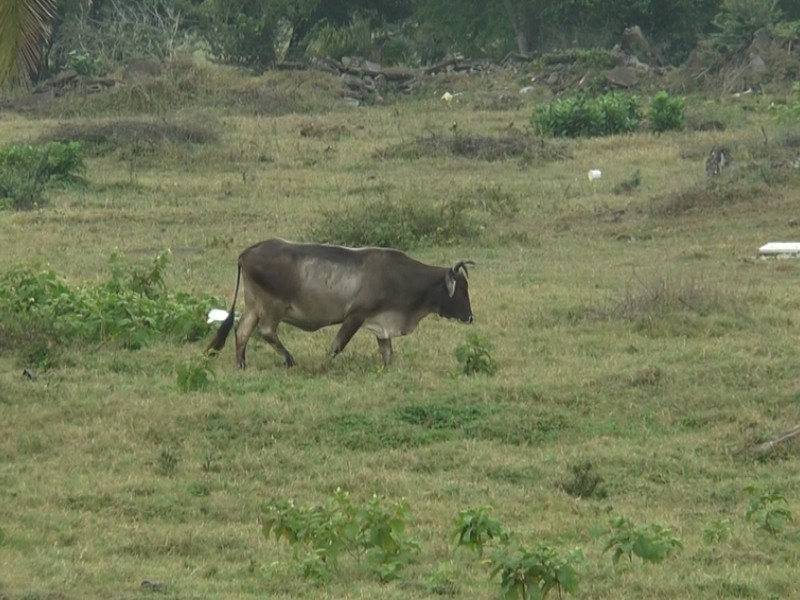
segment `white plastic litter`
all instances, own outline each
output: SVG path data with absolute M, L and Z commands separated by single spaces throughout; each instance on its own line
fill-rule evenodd
M 601 170 L 597 169 L 592 169 L 588 171 L 588 179 L 591 181 L 601 178 L 602 174 Z
M 796 257 L 800 256 L 800 242 L 770 242 L 759 248 L 759 256 L 764 258 L 785 257 Z
M 217 308 L 209 310 L 207 323 L 220 322 L 224 321 L 229 315 L 228 311 L 221 309 L 215 309 Z

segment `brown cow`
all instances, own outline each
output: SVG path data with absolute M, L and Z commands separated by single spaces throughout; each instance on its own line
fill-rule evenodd
M 353 335 L 363 326 L 376 335 L 384 366 L 389 366 L 392 358 L 392 338 L 411 333 L 423 318 L 432 313 L 470 324 L 473 319 L 468 292 L 467 267 L 473 261 L 458 261 L 450 268 L 426 265 L 398 250 L 379 248 L 350 248 L 332 245 L 295 243 L 279 239 L 270 239 L 247 248 L 239 255 L 236 285 L 231 309 L 208 348 L 210 352 L 221 351 L 234 322 L 234 312 L 241 278 L 244 286 L 245 308 L 236 331 L 236 354 L 238 367 L 245 368 L 246 344 L 257 325 L 262 336 L 283 358 L 287 368 L 295 364 L 294 358 L 278 338 L 277 331 L 280 323 L 285 322 L 307 331 L 314 331 L 326 326 L 342 324 L 329 349 L 332 357 L 344 350 Z

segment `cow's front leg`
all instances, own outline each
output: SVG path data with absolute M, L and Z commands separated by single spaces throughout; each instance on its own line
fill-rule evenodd
M 391 338 L 381 339 L 382 338 L 377 338 L 378 345 L 381 355 L 384 367 L 389 367 L 391 363 L 392 359 L 392 345 Z
M 334 339 L 331 345 L 330 352 L 331 359 L 342 352 L 353 336 L 364 323 L 364 318 L 356 315 L 350 315 L 343 321 L 342 325 Z

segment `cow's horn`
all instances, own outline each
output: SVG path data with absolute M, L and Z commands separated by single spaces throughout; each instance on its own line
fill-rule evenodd
M 454 263 L 451 269 L 456 274 L 459 270 L 463 270 L 466 276 L 468 276 L 467 264 L 471 266 L 475 265 L 474 261 L 468 260 L 462 260 Z

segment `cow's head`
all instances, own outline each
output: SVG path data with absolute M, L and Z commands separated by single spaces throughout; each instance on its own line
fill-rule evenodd
M 445 272 L 445 285 L 447 293 L 442 299 L 439 314 L 444 317 L 458 320 L 465 323 L 471 323 L 473 319 L 468 291 L 467 270 L 467 265 L 474 265 L 474 261 L 458 261 Z

